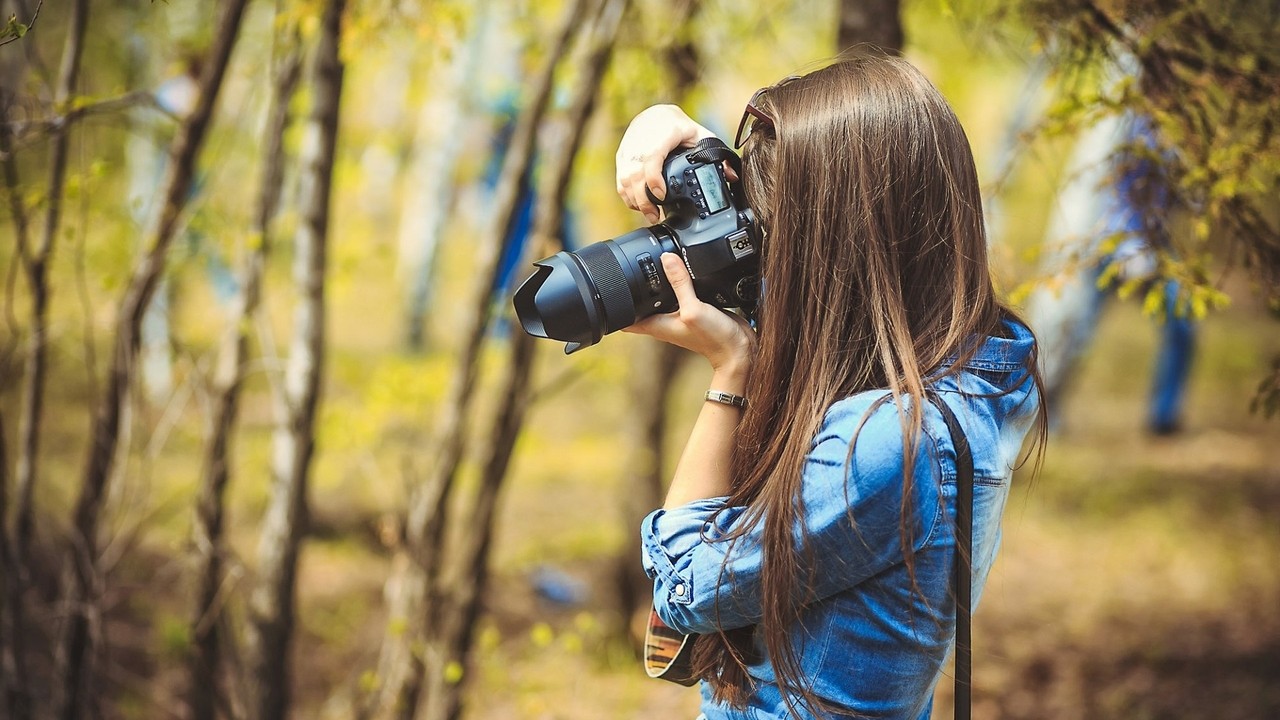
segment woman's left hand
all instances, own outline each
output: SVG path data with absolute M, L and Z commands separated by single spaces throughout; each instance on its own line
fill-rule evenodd
M 744 319 L 701 301 L 696 295 L 691 277 L 682 259 L 672 253 L 664 253 L 661 257 L 664 272 L 675 293 L 679 306 L 675 312 L 654 315 L 626 329 L 626 332 L 648 335 L 662 341 L 682 347 L 705 357 L 711 364 L 713 370 L 745 374 L 753 360 L 756 346 L 756 334 Z

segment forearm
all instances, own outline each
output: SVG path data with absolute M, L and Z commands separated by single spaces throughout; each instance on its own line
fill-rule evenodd
M 732 486 L 732 464 L 737 429 L 744 409 L 716 402 L 708 401 L 703 404 L 678 463 L 664 505 L 665 509 L 675 507 L 693 500 L 728 495 Z M 745 392 L 745 363 L 715 369 L 710 385 L 711 389 L 739 395 Z

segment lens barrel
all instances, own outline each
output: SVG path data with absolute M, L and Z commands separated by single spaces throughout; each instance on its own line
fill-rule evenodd
M 674 294 L 661 271 L 660 256 L 662 252 L 677 250 L 665 227 L 658 225 L 633 231 L 617 238 L 588 245 L 577 252 L 562 251 L 535 264 L 536 270 L 516 291 L 513 301 L 521 325 L 529 335 L 565 341 L 567 354 L 597 343 L 606 334 L 625 328 L 652 314 L 676 309 Z
M 536 271 L 517 290 L 512 301 L 523 328 L 529 335 L 565 341 L 567 354 L 597 343 L 604 335 L 630 326 L 651 315 L 675 311 L 678 306 L 674 292 L 662 270 L 661 257 L 664 252 L 678 253 L 689 270 L 696 296 L 703 301 L 722 308 L 736 308 L 751 318 L 756 306 L 760 241 L 758 229 L 742 194 L 729 183 L 722 163 L 741 171 L 740 159 L 721 140 L 706 137 L 691 148 L 675 148 L 666 158 L 663 169 L 667 182 L 663 222 L 582 248 L 576 252 L 561 252 L 535 263 Z

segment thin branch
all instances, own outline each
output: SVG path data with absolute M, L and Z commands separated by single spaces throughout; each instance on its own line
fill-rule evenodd
M 27 24 L 26 29 L 22 35 L 15 34 L 15 35 L 0 42 L 0 47 L 16 41 L 24 37 L 26 32 L 30 32 L 35 26 L 39 16 L 39 14 L 43 4 L 43 0 L 39 0 L 36 8 L 30 22 Z
M 97 116 L 126 111 L 141 106 L 153 109 L 176 121 L 182 120 L 179 116 L 160 105 L 152 93 L 145 91 L 133 91 L 120 96 L 76 106 L 69 109 L 64 113 L 34 120 L 7 122 L 5 129 L 14 140 L 23 141 L 34 135 L 40 138 L 45 133 L 68 129 L 74 123 Z M 22 148 L 6 148 L 0 154 L 0 160 L 8 161 L 12 153 Z

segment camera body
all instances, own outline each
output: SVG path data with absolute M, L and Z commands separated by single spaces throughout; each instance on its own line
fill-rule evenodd
M 722 163 L 727 162 L 740 172 L 740 158 L 717 138 L 705 138 L 694 147 L 676 149 L 663 162 L 668 193 L 661 203 L 665 217 L 660 223 L 587 246 L 576 252 L 563 251 L 534 263 L 536 271 L 519 286 L 512 301 L 523 328 L 529 335 L 566 341 L 566 354 L 597 343 L 604 336 L 652 315 L 677 310 L 678 304 L 659 260 L 663 252 L 680 254 L 689 270 L 697 296 L 705 302 L 724 308 L 740 308 L 749 318 L 754 314 L 759 288 L 759 230 L 738 186 L 729 182 Z

